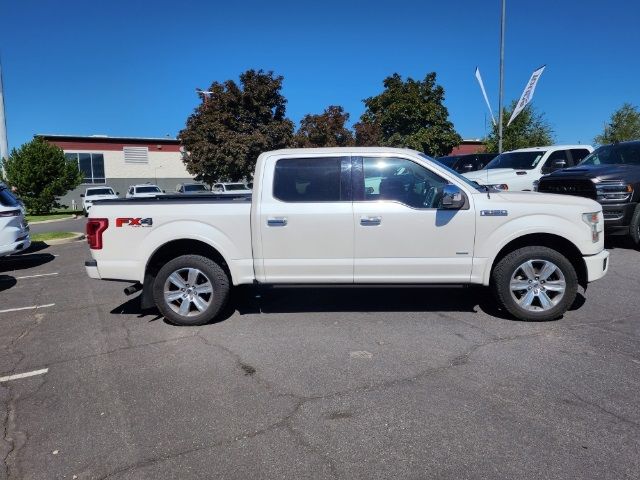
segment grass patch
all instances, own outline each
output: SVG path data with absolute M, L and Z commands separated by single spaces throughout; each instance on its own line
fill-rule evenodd
M 49 220 L 62 219 L 71 218 L 72 212 L 66 213 L 54 213 L 43 215 L 26 215 L 26 220 L 29 222 L 33 222 Z
M 39 233 L 31 235 L 32 242 L 52 240 L 70 238 L 76 235 L 74 232 L 47 232 L 43 233 Z

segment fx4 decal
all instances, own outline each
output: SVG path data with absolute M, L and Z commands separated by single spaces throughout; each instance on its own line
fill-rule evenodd
M 116 218 L 115 222 L 117 227 L 129 226 L 138 227 L 151 227 L 153 224 L 153 218 Z

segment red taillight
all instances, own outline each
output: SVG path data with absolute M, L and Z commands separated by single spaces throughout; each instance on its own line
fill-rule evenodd
M 97 250 L 102 249 L 103 245 L 102 235 L 104 231 L 108 228 L 108 219 L 104 218 L 91 218 L 87 221 L 86 228 L 86 235 L 87 239 L 90 249 L 94 249 Z
M 15 209 L 17 210 L 10 210 L 2 212 L 0 212 L 0 217 L 10 217 L 19 216 L 21 212 L 19 209 Z

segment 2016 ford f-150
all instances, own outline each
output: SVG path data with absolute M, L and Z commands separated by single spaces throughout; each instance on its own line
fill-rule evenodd
M 479 186 L 421 153 L 403 149 L 375 148 L 286 149 L 264 153 L 257 160 L 252 196 L 167 196 L 145 199 L 100 201 L 93 205 L 87 227 L 87 237 L 93 259 L 85 262 L 89 277 L 137 282 L 128 291 L 142 290 L 142 307 L 156 305 L 169 322 L 192 325 L 211 322 L 226 304 L 232 284 L 479 284 L 491 287 L 499 304 L 517 319 L 544 320 L 560 317 L 573 303 L 579 286 L 603 277 L 608 270 L 608 252 L 604 250 L 602 206 L 590 199 L 528 192 L 501 192 Z

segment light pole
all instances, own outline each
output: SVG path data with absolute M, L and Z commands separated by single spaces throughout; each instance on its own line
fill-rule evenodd
M 503 149 L 503 94 L 504 72 L 504 49 L 506 2 L 506 0 L 502 0 L 501 20 L 500 43 L 500 52 L 499 75 L 499 112 L 498 135 L 498 153 L 502 153 Z

